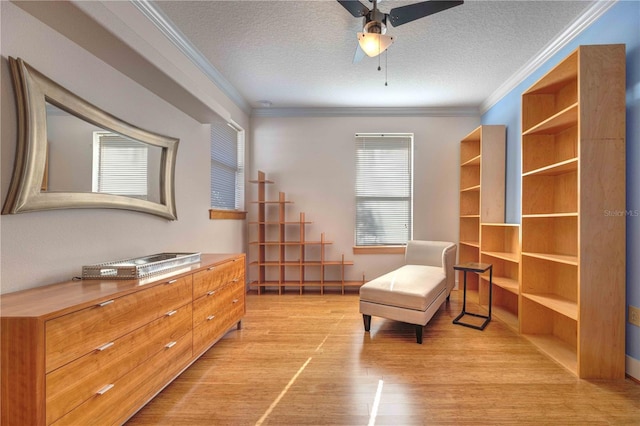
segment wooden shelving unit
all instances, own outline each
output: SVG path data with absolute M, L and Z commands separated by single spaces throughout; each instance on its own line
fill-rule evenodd
M 607 212 L 625 212 L 625 45 L 601 45 L 579 47 L 526 91 L 522 97 L 522 237 L 520 331 L 542 350 L 582 378 L 623 379 L 625 372 L 625 214 L 607 214 Z
M 505 176 L 505 142 L 506 130 L 504 125 L 485 125 L 477 128 L 460 141 L 460 203 L 459 246 L 458 251 L 459 263 L 480 261 L 481 234 L 481 222 L 504 222 Z M 479 284 L 478 274 L 467 274 L 468 295 L 472 298 L 478 294 Z M 460 273 L 458 282 L 462 283 L 462 277 Z
M 500 319 L 516 331 L 519 331 L 519 323 L 518 319 L 520 286 L 519 287 L 520 263 L 520 225 L 514 224 L 482 223 L 481 228 L 482 241 L 480 261 L 484 263 L 491 263 L 493 267 L 493 296 L 492 311 L 495 316 Z M 489 297 L 489 275 L 482 275 L 480 279 L 479 298 L 480 305 L 487 306 Z
M 364 282 L 364 276 L 362 281 L 345 281 L 345 267 L 354 265 L 353 261 L 346 260 L 343 253 L 340 260 L 327 260 L 326 255 L 326 247 L 333 243 L 325 238 L 325 233 L 321 233 L 320 240 L 308 240 L 306 234 L 306 226 L 311 224 L 305 217 L 305 213 L 299 213 L 298 221 L 287 221 L 286 206 L 293 202 L 286 200 L 285 192 L 279 192 L 277 201 L 267 200 L 267 193 L 266 186 L 275 182 L 266 179 L 265 172 L 259 171 L 257 180 L 249 181 L 258 185 L 258 200 L 252 202 L 258 206 L 258 220 L 249 224 L 257 227 L 257 240 L 249 242 L 250 246 L 255 246 L 258 254 L 256 260 L 249 262 L 250 266 L 258 267 L 257 280 L 253 280 L 249 286 L 257 288 L 259 295 L 268 287 L 277 287 L 279 295 L 287 287 L 294 287 L 298 289 L 301 295 L 306 287 L 319 287 L 322 295 L 326 287 L 340 287 L 343 295 L 346 287 L 360 287 Z M 327 268 L 338 268 L 340 279 L 326 280 Z M 307 248 L 312 246 L 317 247 L 319 252 L 319 259 L 308 259 Z M 277 220 L 273 220 L 267 213 L 268 206 L 277 207 Z M 308 271 L 311 267 L 315 269 L 317 279 L 307 279 Z M 299 232 L 293 240 L 288 238 L 292 233 L 290 227 L 297 227 Z M 291 261 L 292 256 L 298 257 Z

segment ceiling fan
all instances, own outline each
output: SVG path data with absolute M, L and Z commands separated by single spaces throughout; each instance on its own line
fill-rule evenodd
M 376 56 L 385 51 L 393 42 L 394 38 L 385 34 L 388 21 L 394 27 L 437 13 L 464 3 L 460 0 L 431 0 L 393 8 L 387 13 L 380 12 L 377 7 L 378 0 L 368 0 L 373 4 L 373 8 L 369 9 L 358 0 L 336 0 L 355 17 L 364 17 L 363 31 L 358 33 L 359 42 L 353 62 L 358 62 L 366 54 L 371 57 Z

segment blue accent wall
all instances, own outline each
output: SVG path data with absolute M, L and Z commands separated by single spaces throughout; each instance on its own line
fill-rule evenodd
M 627 221 L 626 286 L 626 304 L 640 307 L 640 1 L 627 1 L 620 1 L 528 77 L 519 85 L 486 112 L 481 118 L 481 124 L 503 124 L 507 125 L 506 184 L 506 221 L 512 223 L 520 223 L 521 206 L 521 94 L 530 86 L 580 45 L 599 44 L 625 44 L 627 61 L 626 68 L 627 75 L 626 80 L 626 156 Z M 640 328 L 626 323 L 626 354 L 640 361 Z

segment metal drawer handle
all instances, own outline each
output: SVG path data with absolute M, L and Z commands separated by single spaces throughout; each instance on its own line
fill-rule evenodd
M 111 299 L 113 300 L 110 300 L 103 302 L 97 305 L 100 307 L 103 307 L 115 302 L 115 300 Z
M 207 294 L 207 296 L 210 296 L 216 293 L 216 290 L 211 290 L 213 291 L 209 291 Z
M 171 311 L 166 313 L 165 315 L 169 317 L 172 316 L 177 313 L 177 310 L 173 310 Z
M 215 317 L 215 315 L 211 315 L 207 317 L 207 321 L 213 320 Z
M 178 281 L 177 279 L 174 279 L 169 281 L 165 284 L 172 284 Z
M 232 282 L 235 283 L 239 282 L 239 278 L 235 278 L 237 279 L 233 279 Z
M 177 344 L 176 340 L 171 342 L 165 345 L 165 348 L 169 349 L 170 348 L 171 348 Z
M 238 302 L 240 300 L 238 299 L 233 299 L 232 303 L 234 303 L 234 304 Z
M 211 271 L 215 269 L 215 267 L 213 266 L 211 267 L 210 267 L 206 270 Z
M 114 384 L 109 384 L 105 386 L 97 392 L 97 395 L 102 395 L 114 387 Z
M 95 349 L 98 351 L 103 351 L 114 345 L 114 342 L 109 342 Z

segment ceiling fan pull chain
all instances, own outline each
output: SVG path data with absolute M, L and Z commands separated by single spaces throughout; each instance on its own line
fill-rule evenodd
M 385 51 L 385 86 L 388 86 L 388 51 L 389 50 Z

